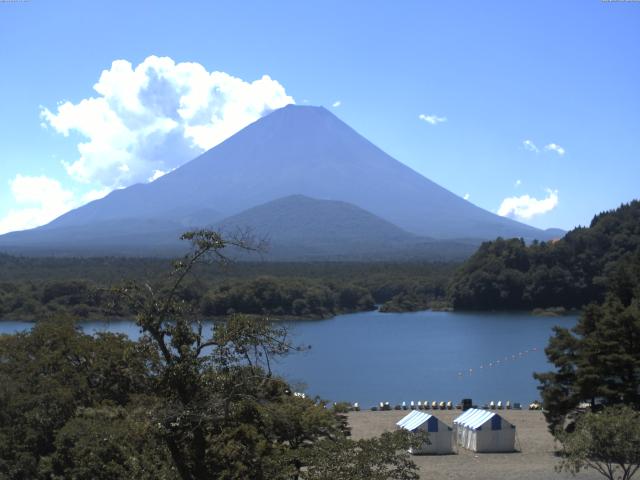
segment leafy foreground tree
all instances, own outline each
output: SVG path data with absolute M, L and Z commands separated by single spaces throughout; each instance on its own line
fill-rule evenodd
M 83 335 L 69 320 L 57 319 L 38 323 L 30 332 L 0 336 L 0 479 L 13 479 L 56 478 L 48 459 L 55 454 L 58 435 L 83 409 L 100 405 L 115 411 L 143 400 L 143 392 L 153 390 L 147 373 L 155 362 L 154 353 L 120 335 L 102 333 L 95 336 Z
M 611 266 L 608 285 L 609 291 L 603 303 L 588 305 L 577 324 L 572 330 L 557 328 L 546 350 L 549 359 L 556 367 L 555 371 L 535 374 L 540 384 L 545 414 L 550 430 L 563 446 L 563 462 L 559 468 L 576 473 L 583 468 L 593 468 L 609 479 L 630 479 L 638 471 L 640 459 L 640 250 L 633 255 L 626 256 L 626 262 Z M 589 405 L 591 411 L 586 412 L 579 404 Z
M 562 427 L 576 415 L 576 408 L 584 401 L 596 408 L 600 405 L 627 404 L 636 410 L 640 409 L 640 252 L 618 267 L 616 272 L 611 275 L 610 290 L 603 304 L 591 304 L 584 311 L 577 325 L 572 330 L 557 328 L 545 351 L 551 363 L 556 367 L 554 371 L 533 375 L 539 380 L 545 414 L 552 433 Z
M 379 438 L 367 439 L 355 441 L 344 438 L 337 440 L 324 439 L 317 442 L 313 449 L 309 449 L 307 456 L 308 466 L 301 476 L 304 480 L 381 480 L 394 479 L 417 480 L 419 476 L 408 452 L 408 448 L 412 446 L 416 447 L 427 438 L 412 437 L 404 431 L 384 432 Z
M 562 452 L 563 460 L 558 470 L 565 470 L 575 474 L 584 469 L 593 469 L 609 480 L 630 480 L 640 468 L 640 413 L 626 406 L 616 406 L 606 408 L 600 413 L 586 413 L 577 420 L 575 429 L 572 433 L 564 432 L 558 436 L 563 448 Z
M 210 328 L 197 319 L 198 300 L 182 285 L 198 262 L 226 263 L 222 250 L 231 246 L 243 249 L 255 248 L 245 239 L 225 239 L 215 232 L 199 231 L 185 234 L 183 238 L 192 242 L 193 251 L 176 263 L 168 283 L 157 285 L 131 283 L 118 291 L 136 314 L 142 337 L 136 343 L 120 335 L 85 335 L 68 322 L 43 322 L 30 332 L 0 338 L 0 479 L 183 479 L 310 479 L 385 478 L 405 480 L 417 479 L 417 469 L 405 450 L 415 439 L 404 431 L 376 439 L 355 441 L 349 439 L 344 414 L 318 401 L 294 396 L 286 382 L 271 373 L 272 359 L 296 350 L 285 329 L 271 324 L 268 320 L 234 316 Z

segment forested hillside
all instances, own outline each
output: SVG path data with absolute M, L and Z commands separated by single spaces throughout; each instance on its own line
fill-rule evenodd
M 617 209 L 596 215 L 588 228 L 580 227 L 571 231 L 563 238 L 554 242 L 535 242 L 527 246 L 524 241 L 517 239 L 498 239 L 494 241 L 483 243 L 477 252 L 457 270 L 449 289 L 449 294 L 453 307 L 457 309 L 524 309 L 553 307 L 578 308 L 591 302 L 601 302 L 607 289 L 614 279 L 624 278 L 630 261 L 640 250 L 640 201 L 636 200 Z

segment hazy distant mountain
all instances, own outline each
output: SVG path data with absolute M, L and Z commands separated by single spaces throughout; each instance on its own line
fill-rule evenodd
M 412 234 L 440 239 L 492 239 L 498 236 L 546 239 L 558 236 L 488 212 L 453 194 L 389 156 L 322 107 L 287 106 L 264 117 L 187 164 L 149 184 L 140 184 L 112 192 L 107 196 L 63 215 L 44 227 L 0 237 L 0 247 L 45 244 L 53 238 L 68 250 L 98 236 L 101 243 L 108 244 L 114 235 L 123 246 L 128 235 L 137 240 L 146 234 L 150 244 L 163 243 L 169 239 L 151 240 L 152 236 L 186 227 L 208 225 L 261 204 L 292 195 L 303 195 L 317 199 L 348 202 Z M 319 222 L 305 227 L 319 233 L 328 230 Z
M 380 242 L 415 241 L 418 237 L 352 204 L 340 201 L 319 200 L 301 195 L 291 195 L 249 209 L 225 219 L 215 225 L 226 230 L 249 227 L 257 234 L 268 237 L 275 243 L 285 243 L 289 244 L 302 243 L 332 244 L 343 243 L 363 244 L 369 241 Z
M 319 200 L 300 195 L 292 195 L 257 206 L 221 221 L 214 227 L 228 233 L 249 229 L 257 239 L 267 239 L 269 246 L 267 257 L 272 259 L 371 258 L 378 259 L 407 258 L 411 256 L 435 259 L 462 259 L 474 252 L 476 246 L 462 243 L 437 241 L 412 234 L 352 204 L 340 201 Z
M 549 228 L 545 230 L 544 231 L 546 235 L 546 238 L 555 240 L 558 239 L 562 238 L 567 233 L 565 230 L 557 228 Z

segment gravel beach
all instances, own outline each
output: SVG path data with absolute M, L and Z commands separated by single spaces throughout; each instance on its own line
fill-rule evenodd
M 435 456 L 413 456 L 413 460 L 420 467 L 421 479 L 444 480 L 484 480 L 507 479 L 530 480 L 559 479 L 595 479 L 603 478 L 593 471 L 582 471 L 575 477 L 567 473 L 556 473 L 553 467 L 559 463 L 554 454 L 554 439 L 548 432 L 542 412 L 523 410 L 500 410 L 499 414 L 516 426 L 516 447 L 518 451 L 513 453 L 475 453 L 462 448 L 456 448 L 456 454 Z M 395 423 L 410 411 L 392 411 L 383 412 L 363 411 L 349 413 L 349 421 L 354 439 L 371 437 L 395 429 Z M 435 415 L 451 427 L 454 419 L 461 414 L 460 410 L 426 411 Z

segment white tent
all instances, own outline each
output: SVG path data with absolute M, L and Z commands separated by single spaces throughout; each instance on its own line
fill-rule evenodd
M 515 427 L 498 414 L 496 412 L 477 409 L 469 409 L 454 420 L 454 434 L 458 445 L 476 452 L 510 452 L 515 450 Z
M 446 454 L 453 453 L 453 441 L 452 428 L 447 425 L 434 416 L 418 410 L 414 410 L 395 424 L 399 427 L 411 431 L 426 431 L 428 434 L 428 442 L 416 449 L 409 449 L 410 453 L 415 454 Z

